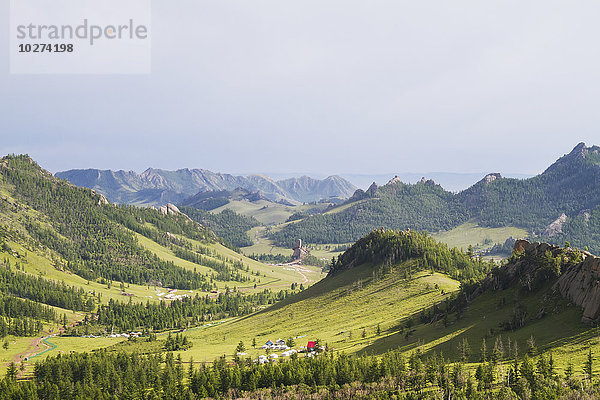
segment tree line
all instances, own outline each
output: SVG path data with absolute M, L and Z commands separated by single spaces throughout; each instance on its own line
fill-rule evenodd
M 219 294 L 214 298 L 198 295 L 168 302 L 150 303 L 135 303 L 110 300 L 107 305 L 100 306 L 97 312 L 97 318 L 89 318 L 89 324 L 103 326 L 109 329 L 113 327 L 118 328 L 122 331 L 142 330 L 149 331 L 159 331 L 169 329 L 181 329 L 202 324 L 208 321 L 223 319 L 223 318 L 247 315 L 256 311 L 260 308 L 288 298 L 292 293 L 286 290 L 275 293 L 266 288 L 262 292 L 250 294 L 227 291 Z
M 0 399 L 63 399 L 197 399 L 209 397 L 246 398 L 264 398 L 266 393 L 271 398 L 289 398 L 304 393 L 318 399 L 367 397 L 381 399 L 455 398 L 460 399 L 518 398 L 553 399 L 562 397 L 595 399 L 600 396 L 593 372 L 595 360 L 590 349 L 585 363 L 577 368 L 570 362 L 562 374 L 557 373 L 552 354 L 543 354 L 536 358 L 515 355 L 513 359 L 482 358 L 474 372 L 462 361 L 452 362 L 437 353 L 426 355 L 417 350 L 406 357 L 398 350 L 389 351 L 380 356 L 335 354 L 329 351 L 315 357 L 294 357 L 262 365 L 244 359 L 229 365 L 223 357 L 210 364 L 194 365 L 193 360 L 185 367 L 180 355 L 174 357 L 173 353 L 143 355 L 102 349 L 91 353 L 73 353 L 47 357 L 35 364 L 33 380 L 17 382 L 18 368 L 13 362 L 9 367 L 6 376 L 0 383 Z
M 3 264 L 0 264 L 0 292 L 31 300 L 40 303 L 58 307 L 75 311 L 92 311 L 95 306 L 95 297 L 86 293 L 83 289 L 67 285 L 63 282 L 57 282 L 40 277 L 33 276 L 22 272 L 13 270 L 10 266 L 10 261 L 5 259 Z
M 197 222 L 208 227 L 224 240 L 224 244 L 237 251 L 240 247 L 252 246 L 253 242 L 246 233 L 255 226 L 260 226 L 260 222 L 252 217 L 244 216 L 228 209 L 223 210 L 219 213 L 214 213 L 193 207 L 182 207 L 181 211 Z

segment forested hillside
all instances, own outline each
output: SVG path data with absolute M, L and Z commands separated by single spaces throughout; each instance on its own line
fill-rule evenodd
M 429 398 L 433 395 L 448 398 L 592 398 L 597 391 L 597 328 L 581 323 L 581 306 L 561 296 L 563 289 L 554 289 L 575 271 L 598 264 L 598 259 L 580 250 L 518 241 L 510 261 L 501 266 L 483 261 L 468 253 L 449 248 L 418 232 L 376 230 L 360 240 L 336 260 L 328 277 L 307 290 L 257 314 L 216 326 L 208 330 L 185 331 L 187 342 L 203 344 L 156 359 L 156 355 L 140 356 L 128 350 L 116 353 L 127 370 L 136 369 L 131 362 L 144 364 L 147 383 L 130 381 L 125 370 L 114 372 L 137 391 L 149 390 L 164 398 L 197 398 L 226 396 L 237 398 L 330 398 L 334 396 L 345 398 Z M 88 356 L 74 355 L 60 359 L 51 358 L 37 369 L 35 385 L 29 388 L 43 394 L 53 385 L 61 385 L 49 371 L 60 366 L 80 377 L 82 360 L 98 367 L 114 364 L 114 352 L 97 352 Z M 289 358 L 274 358 L 264 364 L 252 359 L 265 352 L 255 346 L 272 337 L 292 337 L 316 340 L 320 349 L 309 354 L 295 353 Z M 90 392 L 102 386 L 118 397 L 124 395 L 119 386 L 111 385 L 99 377 L 85 381 L 74 377 L 72 384 L 84 384 Z M 204 358 L 207 353 L 216 357 L 212 364 L 192 363 L 183 369 L 187 359 Z M 142 306 L 136 306 L 129 315 L 148 317 Z M 460 285 L 440 272 L 459 279 Z M 27 389 L 13 384 L 14 392 Z M 589 282 L 588 289 L 595 290 L 596 282 Z M 64 393 L 73 393 L 67 384 Z M 582 287 L 578 282 L 572 288 Z
M 10 156 L 3 159 L 0 165 L 0 176 L 6 196 L 0 198 L 0 210 L 10 222 L 7 226 L 18 241 L 26 240 L 56 252 L 61 257 L 57 262 L 61 267 L 86 279 L 146 285 L 157 285 L 180 289 L 196 289 L 209 290 L 215 286 L 215 281 L 251 282 L 259 273 L 241 260 L 242 256 L 220 254 L 213 249 L 221 240 L 210 229 L 191 219 L 172 206 L 160 210 L 130 206 L 109 204 L 102 196 L 88 189 L 76 188 L 44 171 L 26 156 Z M 241 224 L 244 228 L 256 223 L 251 219 L 229 212 L 225 212 L 208 218 L 204 215 L 202 221 L 208 225 L 213 226 L 227 236 L 226 242 L 239 244 L 244 238 L 235 225 Z M 136 233 L 161 246 L 177 258 L 195 264 L 198 268 L 183 268 L 168 257 L 161 257 L 140 244 Z
M 214 235 L 209 231 L 190 222 L 182 215 L 172 215 L 165 218 L 157 210 L 126 207 L 116 207 L 105 203 L 101 196 L 86 189 L 79 189 L 51 176 L 26 156 L 7 156 L 0 161 L 0 176 L 2 186 L 19 202 L 13 205 L 6 197 L 0 199 L 0 211 L 12 214 L 33 240 L 61 255 L 65 268 L 87 279 L 101 279 L 141 284 L 145 284 L 152 281 L 159 282 L 166 286 L 181 288 L 192 288 L 209 287 L 208 278 L 201 274 L 178 267 L 172 263 L 161 260 L 140 246 L 132 232 L 123 226 L 158 240 L 169 241 L 167 233 L 182 234 L 200 240 L 214 240 Z
M 380 227 L 395 229 L 403 229 L 407 228 L 430 231 L 437 231 L 450 229 L 468 220 L 468 216 L 463 212 L 456 196 L 431 181 L 427 181 L 413 185 L 400 182 L 394 182 L 366 193 L 359 197 L 357 202 L 342 211 L 313 215 L 295 223 L 289 224 L 279 231 L 274 232 L 270 237 L 278 244 L 285 247 L 291 247 L 298 236 L 309 243 L 347 243 L 352 242 L 365 235 L 373 229 Z
M 237 248 L 242 247 L 249 246 L 253 243 L 246 233 L 249 229 L 261 225 L 255 218 L 243 216 L 228 209 L 223 210 L 219 213 L 213 213 L 192 207 L 180 207 L 183 212 L 195 221 L 208 227 L 229 244 Z
M 272 232 L 270 238 L 280 245 L 289 247 L 298 236 L 310 243 L 344 243 L 353 242 L 373 229 L 380 227 L 395 229 L 413 229 L 434 232 L 451 229 L 467 221 L 471 221 L 485 227 L 513 226 L 527 229 L 531 236 L 555 243 L 569 241 L 580 248 L 587 247 L 593 251 L 600 251 L 600 165 L 598 161 L 600 150 L 598 146 L 587 147 L 581 143 L 538 176 L 524 180 L 503 178 L 498 174 L 490 174 L 472 187 L 457 194 L 446 191 L 432 181 L 423 180 L 415 185 L 405 184 L 396 179 L 381 187 L 372 186 L 367 192 L 358 191 L 346 205 L 323 214 L 308 217 Z M 556 220 L 560 221 L 552 228 L 548 227 Z M 559 220 L 564 213 L 563 221 Z

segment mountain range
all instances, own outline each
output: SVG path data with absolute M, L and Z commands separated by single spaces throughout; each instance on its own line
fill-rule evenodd
M 289 246 L 298 236 L 310 243 L 346 243 L 353 242 L 376 227 L 425 230 L 430 232 L 447 231 L 467 222 L 474 222 L 483 227 L 499 227 L 512 226 L 526 229 L 532 237 L 538 237 L 554 243 L 569 241 L 575 245 L 600 251 L 600 146 L 587 147 L 581 142 L 569 153 L 559 159 L 541 174 L 527 179 L 504 178 L 498 173 L 489 174 L 476 184 L 457 194 L 446 190 L 432 180 L 423 179 L 415 184 L 407 184 L 397 177 L 381 187 L 374 184 L 365 191 L 358 189 L 346 204 L 323 214 L 310 216 L 271 233 L 271 239 L 280 245 Z
M 404 172 L 380 174 L 340 174 L 340 176 L 349 181 L 360 188 L 366 188 L 374 182 L 378 185 L 383 185 L 396 176 L 400 178 L 404 183 L 417 183 L 423 176 L 433 180 L 447 190 L 454 192 L 459 192 L 468 188 L 485 176 L 487 173 L 479 172 L 464 173 L 452 172 L 441 172 Z M 525 179 L 534 176 L 530 174 L 513 173 L 503 174 L 510 178 Z
M 265 175 L 238 176 L 214 172 L 202 169 L 181 169 L 174 171 L 150 168 L 140 174 L 133 171 L 120 171 L 89 169 L 76 169 L 56 173 L 57 177 L 68 181 L 77 186 L 92 189 L 104 195 L 110 202 L 146 206 L 158 206 L 170 203 L 180 204 L 186 199 L 202 192 L 217 191 L 232 191 L 239 188 L 254 192 L 274 202 L 286 202 L 292 204 L 317 201 L 331 197 L 349 198 L 357 188 L 349 182 L 338 176 L 330 176 L 321 180 L 305 176 L 276 181 Z

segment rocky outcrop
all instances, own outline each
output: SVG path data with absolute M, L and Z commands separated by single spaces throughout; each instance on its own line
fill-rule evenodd
M 176 215 L 181 214 L 180 210 L 174 205 L 170 203 L 169 204 L 161 206 L 158 210 L 164 215 Z
M 583 309 L 582 321 L 586 322 L 597 321 L 600 317 L 600 258 L 584 253 L 585 259 L 584 261 L 567 269 L 560 277 L 553 287 L 560 292 L 562 296 L 568 299 Z
M 396 176 L 390 180 L 387 184 L 388 185 L 402 184 L 402 180 L 397 176 Z
M 369 195 L 367 196 L 373 197 L 376 195 L 378 188 L 378 186 L 374 181 L 367 190 L 366 193 Z
M 500 290 L 505 289 L 516 283 L 531 290 L 531 286 L 539 276 L 540 272 L 547 271 L 548 263 L 545 259 L 550 255 L 555 259 L 560 261 L 560 276 L 552 278 L 556 280 L 551 288 L 562 296 L 583 309 L 582 322 L 594 322 L 600 320 L 600 258 L 586 252 L 543 243 L 531 243 L 525 240 L 517 240 L 514 247 L 515 253 L 520 254 L 514 261 L 489 274 L 478 288 L 468 298 L 472 299 L 488 290 Z M 547 274 L 541 276 L 549 279 Z
M 422 184 L 423 184 L 431 186 L 435 186 L 436 185 L 435 181 L 431 179 L 427 179 L 424 177 L 423 176 L 419 182 L 417 183 Z
M 557 235 L 562 233 L 562 230 L 563 226 L 567 221 L 567 215 L 563 213 L 554 221 L 547 227 L 543 233 L 543 236 L 546 236 L 551 238 Z
M 91 191 L 92 195 L 98 195 L 99 197 L 98 201 L 98 205 L 105 205 L 109 204 L 109 203 L 105 196 L 102 194 L 97 193 L 96 191 L 92 189 Z
M 545 243 L 530 243 L 525 240 L 517 240 L 514 249 L 516 253 L 523 254 L 516 262 L 508 264 L 503 268 L 503 274 L 513 281 L 518 279 L 523 283 L 529 276 L 533 276 L 541 265 L 539 261 L 543 259 L 549 252 L 554 257 L 560 256 L 567 268 L 563 270 L 561 274 L 552 287 L 554 291 L 558 291 L 562 296 L 583 309 L 582 322 L 589 322 L 600 320 L 600 258 L 594 256 L 589 253 L 571 249 L 566 249 Z M 486 279 L 488 287 L 498 286 L 494 279 L 492 274 Z M 575 263 L 578 259 L 583 261 Z
M 300 260 L 304 258 L 309 255 L 310 255 L 310 251 L 307 247 L 302 245 L 302 240 L 298 238 L 293 248 L 293 258 L 297 260 L 300 259 Z
M 493 182 L 498 179 L 501 179 L 502 177 L 500 173 L 492 173 L 488 174 L 483 178 L 481 182 L 483 183 L 487 183 L 488 184 Z
M 526 240 L 520 239 L 515 242 L 514 248 L 514 252 L 523 255 L 515 261 L 507 264 L 501 268 L 501 273 L 492 273 L 487 276 L 478 290 L 473 294 L 476 296 L 482 293 L 486 290 L 500 290 L 505 289 L 515 283 L 521 282 L 522 286 L 528 286 L 528 282 L 532 282 L 536 272 L 540 265 L 533 260 L 539 260 L 549 251 L 553 256 L 558 254 L 562 249 L 558 246 L 552 245 L 545 243 L 531 243 Z
M 585 225 L 586 224 L 588 224 L 591 217 L 591 211 L 589 210 L 582 210 L 578 215 L 578 216 L 583 217 Z

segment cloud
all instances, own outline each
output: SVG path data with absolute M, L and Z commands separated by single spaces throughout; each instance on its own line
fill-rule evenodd
M 3 147 L 23 149 L 34 147 L 40 161 L 53 170 L 85 166 L 142 170 L 149 165 L 166 168 L 199 167 L 225 171 L 291 171 L 364 173 L 419 170 L 464 171 L 539 172 L 581 140 L 593 143 L 596 137 L 600 60 L 596 42 L 600 29 L 594 18 L 600 7 L 594 3 L 574 5 L 560 2 L 523 2 L 274 1 L 203 1 L 153 2 L 152 45 L 153 64 L 150 76 L 0 76 L 0 105 L 6 112 L 0 123 Z M 7 55 L 6 38 L 2 36 L 2 52 Z

